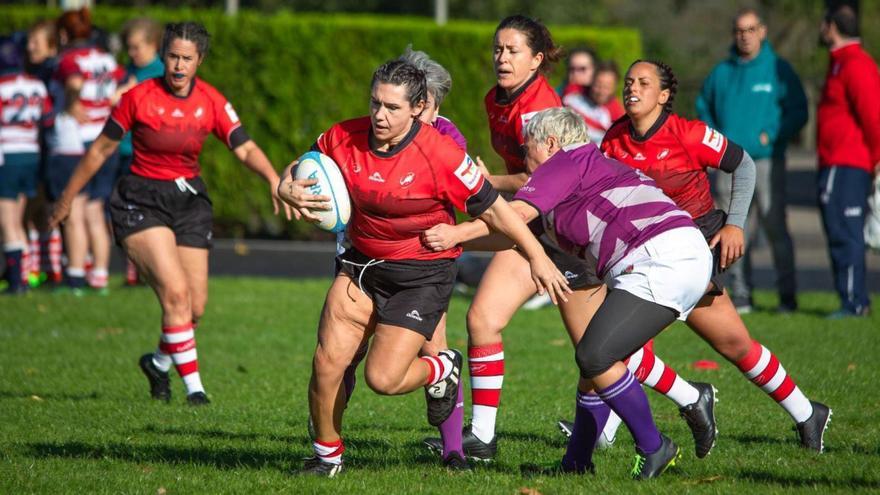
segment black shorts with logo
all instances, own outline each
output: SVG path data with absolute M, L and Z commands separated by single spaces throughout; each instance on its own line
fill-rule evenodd
M 603 281 L 597 276 L 594 265 L 592 266 L 584 260 L 574 255 L 568 253 L 559 248 L 544 232 L 538 238 L 539 242 L 544 248 L 545 252 L 561 273 L 565 276 L 569 283 L 569 287 L 573 290 L 602 285 Z
M 695 223 L 703 235 L 708 244 L 714 236 L 726 223 L 727 214 L 722 210 L 716 209 L 694 220 Z M 714 287 L 707 292 L 708 295 L 718 296 L 722 294 L 724 289 L 723 278 L 724 269 L 720 267 L 721 247 L 719 243 L 712 251 L 713 257 L 713 263 L 710 281 Z
M 198 177 L 179 183 L 173 180 L 157 180 L 134 175 L 125 175 L 117 182 L 110 199 L 109 205 L 115 240 L 120 244 L 125 237 L 150 228 L 160 226 L 169 228 L 174 232 L 177 245 L 190 247 L 207 249 L 211 247 L 213 218 L 212 204 L 203 181 Z
M 424 336 L 427 340 L 431 340 L 438 323 L 447 310 L 452 293 L 456 274 L 456 266 L 453 259 L 427 260 L 374 260 L 353 248 L 349 248 L 338 259 L 341 270 L 351 278 L 372 299 L 377 316 L 377 323 L 392 325 L 410 329 Z

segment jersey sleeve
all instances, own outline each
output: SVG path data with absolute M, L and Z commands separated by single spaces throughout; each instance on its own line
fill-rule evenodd
M 214 123 L 212 131 L 214 135 L 231 149 L 233 149 L 242 144 L 249 139 L 246 135 L 242 135 L 244 131 L 238 116 L 231 103 L 226 100 L 221 94 L 217 93 L 211 95 L 214 111 Z
M 443 177 L 439 177 L 438 184 L 441 196 L 453 204 L 455 208 L 468 213 L 471 217 L 477 217 L 486 211 L 497 199 L 498 193 L 485 178 L 471 158 L 466 152 L 456 167 L 444 167 L 447 172 Z M 450 140 L 450 146 L 454 146 Z
M 566 156 L 560 152 L 535 170 L 528 180 L 514 196 L 514 200 L 520 200 L 529 203 L 545 216 L 573 193 L 580 183 L 579 170 L 581 169 Z
M 110 116 L 101 132 L 112 140 L 121 140 L 124 135 L 130 131 L 135 121 L 136 109 L 134 91 L 130 90 L 123 94 L 118 103 L 113 109 Z
M 717 130 L 700 121 L 689 122 L 690 127 L 687 133 L 687 146 L 694 159 L 704 168 L 718 168 L 728 173 L 732 173 L 742 160 L 743 152 L 742 148 L 729 140 Z

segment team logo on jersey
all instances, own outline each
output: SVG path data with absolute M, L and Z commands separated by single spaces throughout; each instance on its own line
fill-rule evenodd
M 372 181 L 382 183 L 386 182 L 385 181 L 385 180 L 378 171 L 376 172 L 375 172 L 369 176 L 369 180 Z
M 620 152 L 619 150 L 618 157 L 620 159 L 625 159 L 629 156 L 628 152 L 621 150 Z
M 638 152 L 633 158 L 638 161 L 643 161 L 646 159 L 644 155 L 640 152 Z
M 362 169 L 361 165 L 355 161 L 352 167 L 352 171 L 355 173 L 359 173 Z
M 179 118 L 180 118 L 184 117 L 184 113 L 178 108 L 176 108 L 171 112 L 172 117 Z
M 668 157 L 670 150 L 665 148 L 659 154 L 658 152 L 657 158 L 658 160 L 662 160 Z
M 481 173 L 476 165 L 467 154 L 466 154 L 459 167 L 454 172 L 455 176 L 470 190 L 474 189 L 479 183 Z
M 702 142 L 703 144 L 717 152 L 720 152 L 724 144 L 724 137 L 720 133 L 716 131 L 712 128 L 707 126 Z
M 232 103 L 227 102 L 224 107 L 225 112 L 226 111 L 227 115 L 232 123 L 237 123 L 239 120 L 237 114 L 233 108 L 231 104 Z
M 580 276 L 579 275 L 567 270 L 564 273 L 565 278 L 568 280 L 573 280 L 578 278 Z
M 415 174 L 414 172 L 409 172 L 408 174 L 403 177 L 399 180 L 400 185 L 402 188 L 406 188 L 410 186 L 414 182 Z
M 199 117 L 200 119 L 204 112 L 202 106 L 198 107 L 194 114 L 194 117 L 198 119 Z
M 158 107 L 156 111 L 157 111 L 157 114 L 161 116 L 164 115 L 165 111 L 165 108 L 163 107 Z

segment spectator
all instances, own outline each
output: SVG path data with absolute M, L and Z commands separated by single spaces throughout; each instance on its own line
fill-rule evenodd
M 561 98 L 570 93 L 577 93 L 585 90 L 592 85 L 595 73 L 595 68 L 598 60 L 596 54 L 592 49 L 585 47 L 578 47 L 570 50 L 566 60 L 567 75 L 566 80 L 555 89 Z
M 578 113 L 584 120 L 587 126 L 589 139 L 598 145 L 602 142 L 604 135 L 614 122 L 625 113 L 623 106 L 615 96 L 620 76 L 616 65 L 612 60 L 597 64 L 592 85 L 583 91 L 568 94 L 563 99 L 563 104 Z
M 870 306 L 866 281 L 865 245 L 863 232 L 868 196 L 871 189 L 872 175 L 880 171 L 880 74 L 876 63 L 860 45 L 858 17 L 850 6 L 841 6 L 828 11 L 821 27 L 821 40 L 831 54 L 825 83 L 818 106 L 817 123 L 817 146 L 819 166 L 818 186 L 819 204 L 826 236 L 828 240 L 834 284 L 841 301 L 841 308 L 830 315 L 830 319 L 868 315 Z
M 804 126 L 808 115 L 806 98 L 800 80 L 788 62 L 777 55 L 767 39 L 767 29 L 757 11 L 748 7 L 739 11 L 733 19 L 733 44 L 730 57 L 717 65 L 705 80 L 696 104 L 699 118 L 741 146 L 755 159 L 757 178 L 752 213 L 771 244 L 774 263 L 777 273 L 777 287 L 780 301 L 777 310 L 785 313 L 797 310 L 794 250 L 786 222 L 785 152 L 787 144 Z M 732 300 L 739 312 L 746 313 L 752 310 L 752 289 L 750 251 L 747 246 L 742 263 L 735 264 L 729 269 Z M 732 175 L 719 173 L 717 199 L 720 205 L 729 205 Z M 745 230 L 747 244 L 758 232 L 749 232 L 749 222 Z

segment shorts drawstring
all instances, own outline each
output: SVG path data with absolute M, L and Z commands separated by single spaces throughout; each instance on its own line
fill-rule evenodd
M 362 285 L 362 279 L 367 269 L 368 268 L 382 263 L 386 260 L 376 259 L 372 259 L 364 264 L 357 263 L 344 259 L 340 259 L 341 262 L 344 263 L 359 267 L 361 268 L 360 273 L 358 277 L 358 284 L 359 290 L 366 295 Z
M 181 176 L 173 180 L 181 192 L 186 192 L 187 190 L 194 195 L 198 195 L 198 191 L 191 186 L 187 181 L 186 178 Z

